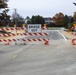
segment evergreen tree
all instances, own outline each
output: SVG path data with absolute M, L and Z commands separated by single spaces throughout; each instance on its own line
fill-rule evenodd
M 69 20 L 69 18 L 66 14 L 64 17 L 64 27 L 67 28 L 68 28 Z
M 31 24 L 42 24 L 42 26 L 45 22 L 43 17 L 38 15 L 39 16 L 32 16 L 31 20 Z
M 4 9 L 2 12 L 3 13 L 0 13 L 0 26 L 4 26 L 8 24 L 9 22 L 10 17 L 11 16 L 7 15 L 7 11 L 8 13 L 9 9 L 5 9 L 5 8 L 8 8 L 8 3 L 7 5 L 8 0 L 0 0 L 0 12 L 1 10 L 2 9 Z

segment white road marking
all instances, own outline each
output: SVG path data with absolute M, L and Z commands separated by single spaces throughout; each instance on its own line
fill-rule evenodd
M 67 40 L 64 35 L 57 30 L 63 37 L 65 40 L 66 42 Z

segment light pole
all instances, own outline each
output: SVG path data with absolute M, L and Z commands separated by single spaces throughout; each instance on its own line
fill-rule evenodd
M 14 9 L 14 21 L 16 26 L 17 24 L 17 17 L 18 19 L 17 14 L 17 9 Z

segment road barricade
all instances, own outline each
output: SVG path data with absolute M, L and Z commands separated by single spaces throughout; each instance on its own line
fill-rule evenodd
M 31 36 L 48 36 L 49 34 L 45 32 L 41 33 L 23 33 L 20 35 L 24 36 L 28 36 L 26 35 Z
M 21 27 L 14 27 L 16 28 L 12 27 L 8 28 L 4 27 L 5 28 L 0 28 L 1 31 L 5 31 L 14 30 L 25 30 L 25 28 Z
M 10 34 L 0 34 L 0 36 L 5 36 L 3 37 L 12 36 L 17 36 L 17 34 L 12 33 Z
M 41 42 L 41 41 L 44 41 L 44 44 L 47 45 L 49 44 L 49 40 L 45 38 L 46 36 L 48 36 L 49 34 L 45 32 L 33 32 L 32 34 L 31 32 L 27 32 L 27 33 L 18 33 L 16 32 L 17 30 L 24 30 L 27 29 L 27 28 L 24 27 L 11 27 L 11 28 L 5 28 L 5 27 L 4 28 L 0 28 L 0 30 L 2 30 L 2 31 L 10 31 L 11 30 L 11 31 L 15 31 L 16 33 L 5 33 L 3 34 L 2 33 L 0 34 L 1 37 L 9 37 L 9 36 L 20 36 L 21 38 L 18 39 L 18 37 L 17 37 L 17 39 L 0 39 L 0 43 L 5 43 L 5 45 L 10 45 L 12 42 L 15 43 L 16 46 L 19 42 L 26 43 L 26 42 L 32 42 L 33 41 L 33 42 L 38 42 L 38 41 Z M 42 37 L 42 38 L 38 38 L 36 37 L 36 39 L 31 37 L 30 36 L 39 36 L 39 37 Z M 26 38 L 22 38 L 26 36 L 26 37 L 29 36 L 31 39 L 28 38 L 26 39 Z M 46 27 L 44 27 L 46 29 Z M 42 36 L 44 36 L 42 37 Z M 44 38 L 43 38 L 44 37 Z
M 72 45 L 76 45 L 76 38 L 74 39 L 72 39 Z
M 19 35 L 24 36 L 48 36 L 49 34 L 45 32 L 41 33 L 23 33 L 17 34 L 19 33 L 15 34 L 14 33 L 4 34 L 0 34 L 0 36 L 5 36 L 3 37 L 11 36 L 15 36 Z
M 26 26 L 25 28 L 23 27 L 12 27 L 8 28 L 4 27 L 5 28 L 0 28 L 1 31 L 6 31 L 13 30 L 11 31 L 16 30 L 27 30 Z M 47 30 L 48 28 L 47 27 L 43 27 L 42 30 Z
M 76 32 L 71 33 L 76 36 Z
M 5 45 L 10 45 L 10 43 L 15 43 L 16 46 L 19 42 L 25 43 L 24 44 L 28 42 L 42 42 L 43 41 L 45 45 L 48 45 L 49 43 L 49 39 L 43 38 L 33 39 L 35 38 L 31 39 L 22 38 L 18 39 L 0 39 L 0 43 L 5 43 Z

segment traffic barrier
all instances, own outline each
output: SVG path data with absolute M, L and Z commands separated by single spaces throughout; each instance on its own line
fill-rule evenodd
M 37 35 L 42 36 L 48 36 L 49 34 L 45 32 L 41 33 L 24 33 L 18 35 L 24 36 L 39 36 Z M 0 36 L 5 36 L 3 37 L 12 36 L 16 36 L 19 34 L 10 33 L 12 34 L 0 34 Z
M 31 39 L 27 38 L 29 39 L 23 38 L 21 39 L 6 39 L 8 40 L 4 39 L 1 39 L 0 42 L 4 42 L 6 46 L 7 45 L 8 45 L 12 42 L 16 43 L 14 44 L 17 45 L 18 41 L 21 41 L 25 43 L 26 42 L 30 42 L 35 41 L 33 42 L 41 41 L 39 42 L 44 41 L 45 46 L 46 45 L 50 44 L 49 43 L 48 39 L 42 38 L 35 39 Z M 49 34 L 45 32 L 39 32 L 35 33 L 37 32 L 33 33 L 19 33 L 19 34 L 16 32 L 16 34 L 12 33 L 4 34 L 0 34 L 0 36 L 5 36 L 3 37 L 11 36 L 15 36 L 19 35 L 23 36 L 48 36 Z M 18 27 L 15 27 L 11 28 L 0 28 L 0 30 L 4 31 L 5 29 L 5 31 L 12 30 L 16 31 L 16 30 L 21 30 L 19 29 L 25 30 L 26 29 L 27 31 L 27 28 L 21 27 L 22 28 Z M 44 28 L 45 28 L 45 27 L 44 26 Z
M 27 30 L 29 28 L 25 27 L 12 27 L 8 28 L 4 27 L 5 28 L 0 28 L 1 31 L 5 31 L 14 30 Z M 41 30 L 47 30 L 49 28 L 45 26 L 41 28 L 43 29 Z
M 3 37 L 11 36 L 15 36 L 19 34 L 15 34 L 13 33 L 11 34 L 0 34 L 0 36 L 5 36 Z
M 20 35 L 24 36 L 28 36 L 26 35 L 31 36 L 39 36 L 37 35 L 42 36 L 48 36 L 49 34 L 45 32 L 41 33 L 23 33 Z
M 7 28 L 3 27 L 5 28 L 0 28 L 0 30 L 4 31 L 15 30 L 25 30 L 26 28 L 21 27 L 17 27 L 13 28 L 15 27 Z
M 72 39 L 72 45 L 76 45 L 76 39 Z
M 33 42 L 42 41 L 48 41 L 48 39 L 44 38 L 32 39 L 30 39 L 22 38 L 22 41 L 27 42 L 25 41 L 30 42 L 35 41 Z
M 49 45 L 49 41 L 45 41 L 44 43 L 45 45 Z
M 40 41 L 38 42 L 44 41 L 44 44 L 48 45 L 49 44 L 49 40 L 45 38 L 32 39 L 20 38 L 22 39 L 0 39 L 0 42 L 4 42 L 6 46 L 7 45 L 8 45 L 13 42 L 14 42 L 16 46 L 17 44 L 17 42 L 20 41 L 25 42 L 23 43 L 28 42 L 36 42 Z
M 76 32 L 71 33 L 76 36 Z

